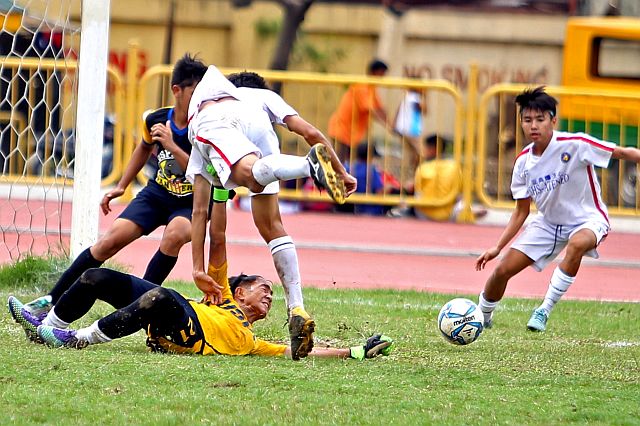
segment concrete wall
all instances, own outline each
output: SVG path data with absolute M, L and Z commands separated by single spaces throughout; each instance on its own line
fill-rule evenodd
M 476 62 L 480 66 L 482 86 L 501 81 L 560 83 L 561 54 L 566 16 L 560 16 L 463 12 L 444 9 L 408 12 L 399 21 L 379 7 L 317 4 L 310 9 L 303 24 L 304 36 L 303 43 L 313 47 L 327 57 L 321 66 L 329 72 L 362 74 L 369 60 L 378 54 L 390 63 L 390 75 L 419 74 L 425 77 L 444 78 L 465 87 L 469 63 Z M 199 54 L 203 60 L 223 66 L 261 69 L 268 66 L 276 41 L 275 35 L 260 36 L 256 29 L 260 23 L 271 23 L 280 21 L 283 13 L 278 5 L 267 2 L 257 2 L 250 8 L 234 9 L 225 1 L 188 0 L 177 2 L 172 62 L 186 51 Z M 127 40 L 136 39 L 140 42 L 142 68 L 162 62 L 169 9 L 167 0 L 112 0 L 112 22 L 110 38 L 111 61 L 125 70 Z M 291 69 L 317 70 L 320 66 L 308 60 L 292 58 Z

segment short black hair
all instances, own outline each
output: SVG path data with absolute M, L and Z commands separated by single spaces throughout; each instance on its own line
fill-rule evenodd
M 260 278 L 264 278 L 259 275 L 247 275 L 242 273 L 236 276 L 229 277 L 229 284 L 232 295 L 234 295 L 237 288 L 245 284 L 252 284 Z
M 386 63 L 381 60 L 377 59 L 374 59 L 369 63 L 368 70 L 369 73 L 372 73 L 376 71 L 387 71 L 388 67 Z
M 177 85 L 182 88 L 198 83 L 203 77 L 207 70 L 207 66 L 202 61 L 187 53 L 176 62 L 171 77 L 171 85 Z
M 424 145 L 427 147 L 435 148 L 438 155 L 444 152 L 446 152 L 449 146 L 452 143 L 451 140 L 441 135 L 436 134 L 432 134 L 424 137 Z
M 270 89 L 266 82 L 264 78 L 255 72 L 243 71 L 244 72 L 234 73 L 227 76 L 227 79 L 237 87 L 245 87 L 263 89 Z
M 363 161 L 367 161 L 369 155 L 371 155 L 371 158 L 380 157 L 380 155 L 376 148 L 375 143 L 370 145 L 366 142 L 363 142 L 357 146 L 356 153 L 356 159 Z
M 544 112 L 548 111 L 552 117 L 556 117 L 556 107 L 558 103 L 556 99 L 545 92 L 545 86 L 540 86 L 533 89 L 527 89 L 517 96 L 515 99 L 516 104 L 520 107 L 520 115 L 522 115 L 525 110 L 536 110 Z

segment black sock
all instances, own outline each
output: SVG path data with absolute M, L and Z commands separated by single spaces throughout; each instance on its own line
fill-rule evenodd
M 161 285 L 167 277 L 177 262 L 177 257 L 165 255 L 159 249 L 154 255 L 150 261 L 145 272 L 143 279 L 156 284 Z
M 101 266 L 104 262 L 95 259 L 92 255 L 89 248 L 85 249 L 63 273 L 56 283 L 53 289 L 49 293 L 52 299 L 52 303 L 55 305 L 64 292 L 71 287 L 71 286 L 82 274 L 84 272 L 89 269 Z

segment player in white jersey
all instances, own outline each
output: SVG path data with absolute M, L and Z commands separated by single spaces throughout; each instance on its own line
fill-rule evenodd
M 476 259 L 476 270 L 482 270 L 489 261 L 496 257 L 522 227 L 530 212 L 531 201 L 534 201 L 539 212 L 516 240 L 489 277 L 479 298 L 479 306 L 484 315 L 485 328 L 491 327 L 493 312 L 504 294 L 509 279 L 528 266 L 540 271 L 566 247 L 565 257 L 554 270 L 543 302 L 533 313 L 527 325 L 528 329 L 534 331 L 544 331 L 550 312 L 574 281 L 583 256 L 598 257 L 596 248 L 610 230 L 606 207 L 601 198 L 600 187 L 594 167 L 607 167 L 611 157 L 640 163 L 640 150 L 628 147 L 619 147 L 609 142 L 605 142 L 583 133 L 570 133 L 555 131 L 557 100 L 546 93 L 543 86 L 532 90 L 526 90 L 515 98 L 519 108 L 522 128 L 525 139 L 530 142 L 516 159 L 512 177 L 511 190 L 516 203 L 516 208 L 495 247 L 490 248 Z
M 312 334 L 316 325 L 304 309 L 296 251 L 292 240 L 286 233 L 282 224 L 276 196 L 279 190 L 278 180 L 293 179 L 311 175 L 309 163 L 317 170 L 326 169 L 323 188 L 327 188 L 334 199 L 340 203 L 340 197 L 348 196 L 355 190 L 356 182 L 345 170 L 322 133 L 305 121 L 278 95 L 271 91 L 253 88 L 235 88 L 215 67 L 211 67 L 194 93 L 191 113 L 190 132 L 194 145 L 202 155 L 191 155 L 186 175 L 195 182 L 195 192 L 203 195 L 194 197 L 194 209 L 205 210 L 205 199 L 210 192 L 210 184 L 232 188 L 240 184 L 249 188 L 252 194 L 252 207 L 254 221 L 271 252 L 276 269 L 284 287 L 289 311 L 289 325 L 293 359 L 304 357 L 313 347 Z M 201 289 L 211 289 L 212 281 L 204 271 L 204 238 L 206 216 L 202 215 L 194 223 L 192 244 L 194 268 L 194 279 Z M 280 154 L 279 142 L 270 122 L 282 125 L 303 136 L 313 148 L 308 158 Z M 336 179 L 335 186 L 344 185 L 338 192 L 331 188 L 331 178 Z

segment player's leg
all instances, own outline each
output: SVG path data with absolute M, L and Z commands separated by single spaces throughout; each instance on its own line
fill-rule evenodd
M 293 240 L 285 231 L 279 211 L 277 193 L 254 195 L 251 200 L 252 204 L 252 211 L 254 222 L 262 237 L 269 247 L 277 273 L 283 286 L 289 315 L 289 328 L 292 352 L 292 358 L 296 360 L 307 356 L 313 346 L 313 333 L 315 329 L 315 322 L 305 310 L 304 307 L 297 253 Z
M 94 304 L 96 300 L 102 300 L 117 308 L 126 306 L 150 289 L 157 286 L 130 275 L 104 268 L 94 268 L 86 271 L 79 278 L 62 296 L 54 307 L 48 312 L 44 318 L 35 316 L 21 306 L 18 300 L 13 297 L 9 297 L 9 308 L 14 319 L 24 328 L 28 338 L 36 342 L 36 328 L 42 324 L 64 329 L 68 327 L 70 323 L 84 316 Z
M 514 248 L 510 248 L 493 271 L 485 284 L 484 290 L 479 297 L 479 307 L 483 314 L 485 327 L 489 328 L 492 324 L 492 317 L 495 309 L 505 293 L 508 282 L 511 278 L 533 263 L 532 259 L 522 252 Z
M 121 218 L 117 218 L 114 222 L 106 234 L 99 239 L 96 244 L 83 251 L 62 274 L 54 286 L 48 294 L 25 305 L 25 309 L 34 315 L 42 317 L 48 312 L 52 305 L 56 304 L 65 291 L 69 289 L 82 273 L 89 269 L 98 267 L 124 247 L 142 235 L 142 228 L 135 223 L 127 219 Z
M 117 309 L 127 306 L 143 294 L 157 286 L 157 285 L 129 274 L 105 268 L 94 268 L 83 273 L 70 289 L 66 291 L 41 324 L 62 328 L 67 328 L 69 324 L 83 317 L 91 308 L 97 300 L 103 301 Z
M 560 300 L 574 281 L 580 266 L 583 256 L 591 250 L 595 249 L 599 239 L 592 229 L 583 228 L 574 233 L 569 239 L 566 248 L 565 256 L 561 263 L 554 269 L 545 297 L 542 303 L 533 313 L 527 325 L 528 329 L 532 331 L 545 331 L 549 315 L 554 307 Z
M 159 248 L 154 255 L 147 266 L 143 279 L 161 285 L 167 277 L 177 262 L 178 255 L 181 248 L 191 240 L 191 233 L 190 210 L 188 218 L 183 215 L 176 216 L 171 219 L 165 228 Z
M 141 329 L 148 330 L 152 328 L 165 332 L 174 328 L 176 323 L 181 323 L 187 314 L 184 307 L 184 303 L 180 302 L 174 291 L 161 287 L 155 286 L 130 304 L 95 322 L 88 327 L 77 330 L 65 330 L 53 327 L 42 325 L 37 328 L 38 336 L 47 344 L 54 347 L 71 347 L 80 349 L 88 345 L 108 342 L 114 339 L 130 335 Z

